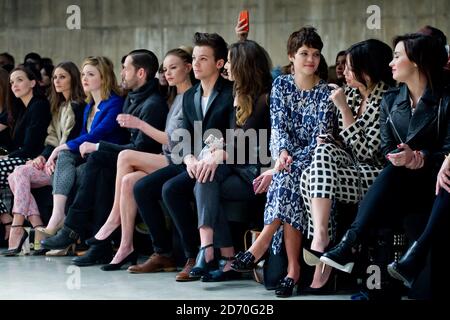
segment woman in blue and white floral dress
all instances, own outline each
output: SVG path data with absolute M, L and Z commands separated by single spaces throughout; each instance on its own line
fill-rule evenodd
M 330 90 L 325 82 L 319 78 L 317 70 L 320 62 L 320 51 L 324 45 L 313 27 L 304 27 L 292 34 L 288 41 L 288 56 L 294 67 L 294 75 L 286 75 L 278 77 L 274 82 L 271 94 L 270 107 L 272 127 L 271 138 L 271 152 L 276 162 L 274 175 L 268 191 L 264 217 L 265 226 L 258 238 L 246 252 L 238 254 L 231 267 L 237 271 L 246 271 L 253 268 L 255 264 L 263 255 L 268 248 L 273 237 L 272 251 L 277 252 L 281 249 L 283 238 L 288 258 L 288 267 L 286 277 L 280 281 L 278 288 L 275 292 L 277 296 L 290 296 L 300 276 L 299 256 L 301 244 L 302 224 L 300 220 L 305 209 L 300 190 L 300 178 L 303 171 L 310 165 L 316 144 L 316 139 L 319 134 L 331 134 L 336 122 L 335 109 L 334 105 L 329 98 Z

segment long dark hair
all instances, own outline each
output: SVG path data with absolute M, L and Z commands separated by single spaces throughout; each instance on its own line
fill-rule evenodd
M 270 91 L 272 79 L 270 71 L 272 64 L 269 56 L 265 49 L 260 46 L 257 42 L 250 40 L 245 40 L 233 44 L 229 46 L 231 72 L 234 79 L 234 94 L 238 96 L 238 104 L 236 112 L 236 121 L 237 125 L 242 126 L 253 111 L 253 103 L 260 95 Z
M 406 54 L 408 56 L 409 60 L 417 64 L 419 71 L 425 75 L 427 79 L 428 85 L 433 90 L 442 86 L 443 84 L 443 69 L 447 62 L 448 56 L 445 48 L 442 44 L 436 37 L 416 33 L 414 34 L 407 34 L 395 37 L 393 41 L 394 47 L 400 42 L 403 42 Z
M 13 93 L 9 85 L 9 103 L 7 104 L 8 122 L 8 126 L 13 129 L 16 123 L 20 119 L 22 115 L 25 110 L 25 106 L 21 99 L 16 97 Z M 31 70 L 28 66 L 23 65 L 19 65 L 11 71 L 10 75 L 16 71 L 20 71 L 24 72 L 28 80 L 33 81 L 33 79 L 36 83 L 32 90 L 32 96 L 41 96 L 41 93 L 39 89 L 38 81 L 38 77 L 36 73 Z
M 68 61 L 59 63 L 54 69 L 52 77 L 51 91 L 50 96 L 51 112 L 53 116 L 57 114 L 59 108 L 66 100 L 63 94 L 57 92 L 54 85 L 53 78 L 55 72 L 57 68 L 61 68 L 69 74 L 70 78 L 70 93 L 68 101 L 73 101 L 82 104 L 86 97 L 84 93 L 83 88 L 81 82 L 80 72 L 77 66 L 72 62 Z
M 366 87 L 368 86 L 367 82 L 364 78 L 364 74 L 368 76 L 373 84 L 377 84 L 378 82 L 382 81 L 392 87 L 395 83 L 392 77 L 392 72 L 389 66 L 393 56 L 392 53 L 392 49 L 385 43 L 376 39 L 369 39 L 357 43 L 351 46 L 346 52 L 346 53 L 351 65 L 351 70 L 354 74 L 357 81 L 361 83 Z

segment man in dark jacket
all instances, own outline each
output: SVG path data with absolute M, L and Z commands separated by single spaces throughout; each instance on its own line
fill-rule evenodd
M 111 210 L 113 202 L 117 159 L 120 151 L 129 149 L 152 153 L 161 153 L 161 144 L 146 135 L 138 129 L 129 129 L 131 135 L 129 144 L 119 145 L 102 141 L 97 144 L 86 142 L 80 146 L 80 152 L 82 156 L 89 155 L 85 168 L 80 180 L 77 192 L 67 214 L 64 226 L 55 236 L 42 241 L 42 246 L 47 249 L 61 249 L 66 248 L 76 242 L 80 237 L 84 238 L 87 232 L 95 234 L 105 222 Z M 164 130 L 168 109 L 166 101 L 159 92 L 158 85 L 155 75 L 158 68 L 158 59 L 151 51 L 143 50 L 136 50 L 131 52 L 124 61 L 122 73 L 122 87 L 131 90 L 124 103 L 123 112 L 137 117 L 159 130 Z M 111 251 L 103 251 L 100 257 L 82 257 L 73 263 L 80 265 L 89 265 L 101 261 L 108 262 L 111 258 Z M 91 216 L 93 216 L 93 220 L 90 224 Z

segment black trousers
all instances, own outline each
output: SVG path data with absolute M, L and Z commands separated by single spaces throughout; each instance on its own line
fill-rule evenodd
M 400 225 L 404 216 L 413 213 L 429 214 L 434 200 L 434 189 L 436 178 L 436 172 L 428 167 L 417 170 L 410 170 L 403 167 L 396 167 L 390 164 L 381 171 L 381 172 L 362 200 L 356 218 L 349 229 L 355 232 L 360 240 L 364 241 L 369 229 L 379 227 Z
M 172 164 L 144 177 L 136 183 L 133 190 L 139 213 L 149 230 L 154 252 L 159 253 L 172 253 L 172 235 L 168 227 L 164 213 L 159 202 L 162 200 L 162 193 L 163 185 L 170 179 L 180 174 L 185 170 L 183 165 L 176 165 Z
M 162 199 L 175 226 L 180 237 L 180 241 L 183 246 L 184 253 L 186 258 L 196 258 L 198 251 L 199 237 L 199 233 L 197 229 L 197 215 L 194 211 L 191 204 L 194 199 L 193 191 L 196 181 L 195 179 L 190 178 L 185 168 L 183 168 L 183 171 L 174 177 L 170 179 L 163 185 L 162 192 Z
M 117 171 L 117 163 L 118 153 L 105 151 L 96 151 L 88 156 L 87 162 L 72 204 L 69 208 L 65 221 L 65 225 L 79 234 L 83 238 L 96 233 L 103 225 L 107 219 L 111 211 L 114 199 L 115 183 L 115 179 Z

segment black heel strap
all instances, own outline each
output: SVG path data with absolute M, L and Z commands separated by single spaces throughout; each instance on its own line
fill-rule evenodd
M 212 243 L 209 244 L 204 246 L 199 249 L 201 250 L 205 250 L 206 248 L 213 247 L 214 244 Z

